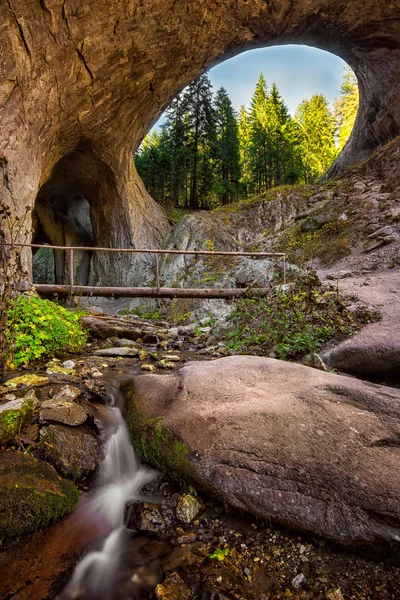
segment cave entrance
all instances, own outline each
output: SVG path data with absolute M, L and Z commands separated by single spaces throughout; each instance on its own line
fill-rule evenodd
M 92 252 L 89 248 L 94 246 L 109 247 L 123 247 L 127 243 L 123 236 L 127 229 L 122 210 L 116 211 L 115 207 L 119 204 L 114 173 L 96 154 L 88 143 L 81 142 L 76 149 L 63 157 L 55 164 L 48 178 L 40 188 L 35 203 L 33 215 L 33 243 L 45 245 L 37 251 L 34 248 L 33 265 L 34 283 L 47 283 L 68 284 L 70 268 L 67 251 L 45 249 L 46 245 L 69 247 L 88 247 L 88 250 L 74 251 L 74 285 L 104 284 L 108 272 L 116 279 L 122 269 L 122 261 L 117 257 L 109 257 Z
M 42 249 L 33 248 L 33 283 L 64 284 L 70 281 L 69 266 L 65 251 L 46 248 L 46 245 L 65 246 L 86 246 L 90 247 L 94 245 L 93 228 L 90 213 L 90 205 L 86 197 L 74 185 L 73 176 L 68 186 L 63 186 L 52 177 L 40 190 L 35 204 L 34 219 L 34 229 L 33 244 L 44 244 Z M 92 255 L 91 251 L 81 250 L 74 252 L 74 283 L 78 285 L 87 285 L 89 281 Z

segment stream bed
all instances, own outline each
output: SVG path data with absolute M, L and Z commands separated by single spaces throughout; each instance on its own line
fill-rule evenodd
M 168 477 L 140 464 L 131 446 L 122 414 L 124 400 L 118 385 L 139 370 L 138 361 L 85 357 L 75 361 L 77 366 L 74 384 L 92 369 L 102 370 L 101 383 L 96 382 L 93 398 L 98 394 L 99 402 L 91 401 L 106 425 L 103 431 L 103 460 L 97 475 L 83 494 L 75 511 L 57 524 L 5 547 L 0 553 L 0 600 L 133 600 L 148 599 L 181 600 L 278 600 L 286 598 L 341 600 L 393 600 L 400 597 L 400 570 L 398 557 L 386 554 L 347 551 L 321 539 L 286 531 L 246 514 L 241 513 L 191 488 L 172 481 Z M 184 360 L 193 358 L 188 352 Z

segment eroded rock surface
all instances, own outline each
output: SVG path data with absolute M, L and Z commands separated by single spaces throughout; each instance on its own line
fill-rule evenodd
M 135 378 L 134 391 L 125 383 L 128 400 L 126 413 L 135 446 L 144 459 L 179 476 L 189 478 L 233 505 L 290 527 L 323 536 L 341 543 L 400 542 L 400 470 L 398 456 L 400 441 L 400 392 L 302 366 L 260 357 L 236 356 L 205 363 L 193 363 L 168 376 L 144 375 Z
M 147 193 L 133 166 L 132 154 L 146 133 L 177 92 L 207 68 L 224 58 L 258 46 L 289 43 L 304 43 L 325 49 L 344 58 L 356 72 L 360 89 L 360 107 L 353 134 L 331 172 L 336 172 L 365 158 L 400 133 L 400 36 L 398 3 L 372 0 L 341 0 L 327 4 L 325 0 L 287 0 L 277 3 L 226 0 L 217 4 L 211 0 L 182 2 L 151 0 L 141 5 L 135 1 L 77 0 L 32 2 L 15 0 L 2 4 L 0 9 L 2 58 L 1 66 L 0 111 L 2 126 L 0 141 L 1 202 L 15 208 L 15 213 L 21 217 L 27 205 L 33 208 L 39 191 L 38 205 L 33 214 L 34 238 L 43 241 L 47 223 L 59 217 L 56 234 L 77 242 L 83 237 L 72 222 L 67 222 L 64 202 L 83 197 L 90 207 L 92 240 L 101 247 L 159 246 L 168 229 L 167 219 Z M 138 259 L 129 255 L 106 254 L 93 256 L 89 281 L 104 284 L 130 284 L 151 279 L 152 258 L 147 257 Z M 67 280 L 69 275 L 66 261 L 58 273 Z M 82 280 L 88 277 L 87 264 L 82 267 Z

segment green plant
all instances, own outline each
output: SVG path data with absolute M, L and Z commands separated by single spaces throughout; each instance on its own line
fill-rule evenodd
M 138 308 L 132 309 L 125 308 L 119 311 L 119 315 L 123 316 L 130 315 L 135 315 L 141 318 L 148 320 L 157 320 L 163 318 L 159 310 L 155 309 L 151 311 L 147 311 L 143 309 L 140 305 Z
M 284 288 L 278 287 L 275 293 L 265 298 L 241 299 L 237 301 L 236 309 L 231 316 L 233 328 L 226 336 L 227 348 L 240 352 L 264 355 L 273 351 L 279 359 L 296 359 L 308 353 L 316 352 L 324 342 L 331 338 L 345 335 L 349 336 L 364 323 L 375 319 L 377 315 L 350 313 L 342 302 L 335 289 L 323 288 L 315 272 L 311 271 L 297 277 L 289 286 Z
M 216 559 L 221 562 L 225 560 L 228 555 L 229 557 L 230 552 L 229 548 L 220 549 L 222 548 L 218 548 L 212 552 L 209 556 L 209 558 L 214 559 Z
M 351 246 L 350 241 L 350 226 L 349 221 L 340 221 L 334 217 L 315 231 L 302 231 L 301 224 L 286 228 L 282 234 L 276 248 L 277 250 L 286 252 L 290 262 L 301 264 L 314 258 L 319 257 L 324 265 L 329 265 L 332 261 L 349 254 Z
M 26 297 L 21 295 L 13 300 L 9 307 L 6 334 L 10 349 L 9 366 L 12 368 L 47 355 L 62 351 L 68 351 L 72 352 L 81 350 L 87 338 L 86 332 L 80 327 L 80 313 L 72 312 L 53 302 L 35 297 Z

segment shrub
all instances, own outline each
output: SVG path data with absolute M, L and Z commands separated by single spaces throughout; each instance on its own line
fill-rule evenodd
M 14 299 L 8 311 L 6 335 L 11 350 L 10 357 L 10 366 L 17 367 L 30 361 L 62 351 L 72 352 L 81 350 L 86 340 L 87 335 L 80 326 L 80 314 L 71 312 L 53 302 L 34 297 L 26 297 L 21 295 L 16 299 Z
M 296 359 L 308 353 L 317 351 L 324 342 L 334 337 L 350 335 L 363 324 L 371 320 L 376 320 L 376 316 L 366 311 L 354 314 L 348 311 L 339 297 L 337 290 L 324 288 L 314 271 L 299 276 L 288 288 L 278 288 L 276 292 L 269 297 L 237 300 L 236 311 L 231 315 L 234 329 L 227 334 L 227 348 L 244 353 L 249 353 L 263 355 L 268 354 L 273 349 L 276 356 L 282 359 Z

